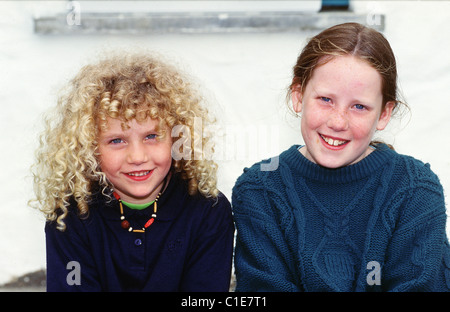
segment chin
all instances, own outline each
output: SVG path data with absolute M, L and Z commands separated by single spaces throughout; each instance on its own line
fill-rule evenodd
M 346 166 L 346 164 L 341 164 L 343 165 L 336 163 L 323 162 L 321 163 L 317 163 L 321 166 L 329 169 L 336 169 Z
M 343 160 L 341 158 L 339 159 L 317 159 L 315 162 L 319 165 L 326 168 L 332 169 L 336 169 L 347 166 L 352 164 L 352 162 Z

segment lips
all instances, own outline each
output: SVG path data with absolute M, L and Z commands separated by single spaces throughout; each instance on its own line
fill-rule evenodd
M 326 136 L 322 134 L 319 134 L 322 139 L 322 140 L 327 147 L 336 148 L 342 147 L 346 145 L 346 144 L 351 141 L 332 137 Z
M 147 170 L 145 171 L 136 171 L 125 173 L 126 176 L 131 179 L 135 181 L 143 181 L 149 178 L 151 175 L 153 171 L 154 170 Z

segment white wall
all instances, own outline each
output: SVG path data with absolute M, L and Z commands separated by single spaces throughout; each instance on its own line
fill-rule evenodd
M 252 127 L 257 130 L 260 150 L 255 154 L 246 151 L 242 157 L 233 153 L 235 148 L 224 140 L 226 156 L 220 159 L 219 187 L 230 199 L 232 186 L 243 168 L 265 157 L 276 155 L 293 144 L 302 144 L 297 120 L 288 113 L 285 103 L 285 90 L 291 77 L 291 69 L 301 48 L 314 32 L 269 34 L 184 35 L 121 36 L 41 36 L 33 33 L 32 16 L 65 9 L 65 3 L 36 1 L 0 1 L 0 101 L 2 109 L 0 116 L 1 137 L 0 170 L 0 194 L 2 201 L 0 209 L 0 284 L 16 276 L 45 267 L 45 245 L 43 229 L 43 219 L 40 214 L 27 206 L 27 201 L 33 196 L 29 168 L 33 161 L 33 153 L 37 145 L 37 133 L 42 129 L 41 114 L 49 107 L 54 105 L 58 89 L 70 79 L 82 65 L 93 59 L 102 49 L 114 47 L 144 46 L 164 53 L 172 58 L 200 80 L 216 105 L 222 125 L 222 132 L 244 131 L 247 140 Z M 394 144 L 398 151 L 431 163 L 432 169 L 438 174 L 445 189 L 450 191 L 450 146 L 448 136 L 450 132 L 449 114 L 450 84 L 450 29 L 447 24 L 450 14 L 450 1 L 362 1 L 351 3 L 356 12 L 381 13 L 386 15 L 385 35 L 391 43 L 398 60 L 401 87 L 412 112 L 400 121 L 393 121 L 392 126 L 383 133 L 384 138 Z M 222 2 L 210 1 L 207 5 L 210 10 Z M 283 5 L 297 5 L 285 1 Z

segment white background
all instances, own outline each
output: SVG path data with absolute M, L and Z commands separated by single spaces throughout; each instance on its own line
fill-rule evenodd
M 285 99 L 285 92 L 291 78 L 291 69 L 307 38 L 313 36 L 317 32 L 276 33 L 264 34 L 128 35 L 54 36 L 36 35 L 33 30 L 33 16 L 65 12 L 67 3 L 58 1 L 0 1 L 0 130 L 0 199 L 0 284 L 8 281 L 12 278 L 45 267 L 44 219 L 39 213 L 26 205 L 33 194 L 29 168 L 33 162 L 38 133 L 42 130 L 42 112 L 55 104 L 57 91 L 85 64 L 93 60 L 103 51 L 113 48 L 144 46 L 162 53 L 199 79 L 220 120 L 219 143 L 223 145 L 220 158 L 219 187 L 230 199 L 232 186 L 244 167 L 264 158 L 276 155 L 294 144 L 302 144 L 298 120 L 289 113 Z M 439 176 L 447 194 L 450 189 L 450 121 L 450 55 L 450 1 L 351 1 L 354 12 L 368 14 L 381 13 L 386 15 L 385 35 L 390 42 L 397 57 L 401 89 L 412 112 L 391 122 L 391 126 L 378 136 L 393 144 L 397 151 L 430 163 L 433 170 Z M 156 10 L 252 10 L 257 5 L 261 10 L 286 9 L 318 10 L 321 3 L 317 0 L 308 2 L 300 1 L 261 2 L 199 1 L 186 8 L 186 1 L 169 1 Z M 142 0 L 131 7 L 117 2 L 102 1 L 89 7 L 82 2 L 81 11 L 88 9 L 100 11 L 135 10 L 149 4 Z M 245 148 L 255 142 L 251 151 Z

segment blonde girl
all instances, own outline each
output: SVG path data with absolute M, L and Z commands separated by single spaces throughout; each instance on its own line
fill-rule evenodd
M 47 267 L 47 287 L 49 291 L 227 291 L 229 287 L 234 226 L 232 222 L 230 204 L 223 194 L 218 191 L 216 183 L 217 165 L 205 155 L 194 157 L 191 152 L 200 139 L 204 145 L 211 146 L 210 139 L 194 130 L 194 120 L 201 117 L 203 128 L 210 122 L 203 99 L 188 78 L 155 54 L 119 52 L 84 67 L 70 83 L 58 102 L 55 112 L 46 119 L 46 129 L 41 139 L 34 170 L 36 195 L 39 208 L 46 215 Z M 186 149 L 182 151 L 173 148 L 175 142 L 182 143 L 175 146 Z M 183 127 L 184 131 L 173 132 L 174 127 Z M 73 265 L 79 270 L 72 272 L 67 269 Z

